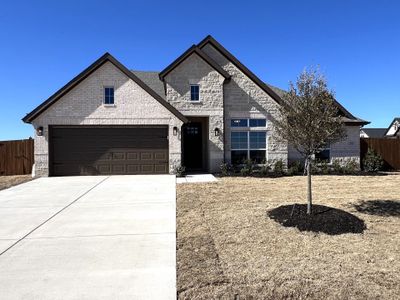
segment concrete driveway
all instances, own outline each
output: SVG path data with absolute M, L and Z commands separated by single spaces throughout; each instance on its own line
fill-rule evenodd
M 0 299 L 176 299 L 176 260 L 175 177 L 168 175 L 152 176 L 113 176 L 41 178 L 0 192 Z

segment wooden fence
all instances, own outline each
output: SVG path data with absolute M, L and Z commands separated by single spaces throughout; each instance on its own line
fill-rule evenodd
M 34 139 L 25 139 L 27 140 L 4 141 L 0 141 L 0 175 L 18 175 L 31 174 L 34 161 Z
M 373 149 L 374 151 L 382 157 L 385 163 L 385 168 L 391 170 L 400 170 L 400 139 L 380 138 L 361 138 L 360 142 L 361 158 L 363 160 L 369 148 Z

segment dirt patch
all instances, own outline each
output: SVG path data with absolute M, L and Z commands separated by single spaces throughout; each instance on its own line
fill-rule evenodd
M 178 298 L 183 299 L 397 299 L 400 291 L 400 218 L 395 215 L 366 213 L 355 208 L 365 202 L 383 199 L 397 203 L 400 197 L 400 176 L 313 176 L 314 204 L 348 213 L 364 221 L 366 228 L 362 234 L 346 233 L 335 235 L 312 231 L 302 231 L 297 227 L 286 227 L 266 216 L 266 213 L 283 206 L 293 207 L 293 203 L 306 204 L 306 177 L 264 178 L 220 178 L 217 183 L 177 185 L 177 234 Z M 338 216 L 333 216 L 333 220 L 338 220 Z
M 349 233 L 362 233 L 366 228 L 363 220 L 354 215 L 342 210 L 321 205 L 312 205 L 313 213 L 310 215 L 307 214 L 307 204 L 295 204 L 293 205 L 287 205 L 276 208 L 268 212 L 268 216 L 285 227 L 295 227 L 301 231 L 309 231 L 318 233 L 320 232 L 332 235 L 335 235 Z
M 0 190 L 4 189 L 32 180 L 32 176 L 30 175 L 16 175 L 14 176 L 0 176 Z

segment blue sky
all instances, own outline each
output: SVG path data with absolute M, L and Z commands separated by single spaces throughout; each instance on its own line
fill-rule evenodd
M 368 127 L 387 127 L 393 118 L 400 115 L 400 20 L 398 16 L 400 5 L 398 1 L 313 0 L 295 1 L 150 1 L 6 1 L 0 11 L 0 88 L 0 140 L 27 138 L 33 133 L 31 125 L 23 124 L 21 118 L 46 99 L 105 52 L 109 52 L 129 68 L 141 70 L 161 70 L 190 46 L 211 34 L 264 81 L 285 89 L 306 66 L 318 65 L 325 74 L 331 88 L 335 90 L 337 99 L 354 115 L 372 122 Z

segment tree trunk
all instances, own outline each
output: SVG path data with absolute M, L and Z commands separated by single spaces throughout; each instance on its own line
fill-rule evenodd
M 311 158 L 307 158 L 307 196 L 308 200 L 307 205 L 307 214 L 310 215 L 312 214 L 312 197 L 311 172 Z

